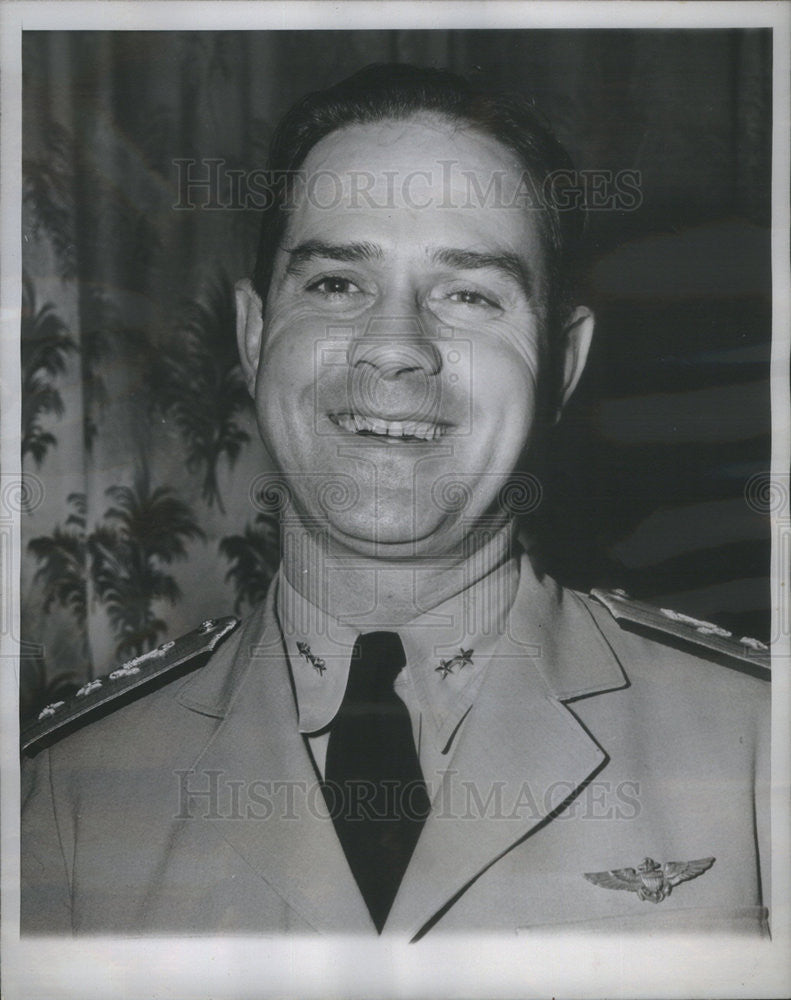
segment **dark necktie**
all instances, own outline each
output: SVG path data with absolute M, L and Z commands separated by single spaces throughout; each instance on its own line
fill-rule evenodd
M 324 795 L 346 857 L 379 933 L 383 927 L 431 806 L 416 753 L 408 710 L 393 689 L 393 682 L 406 661 L 402 644 L 396 632 L 376 632 L 359 636 L 353 652 L 344 700 L 330 728 L 325 769 Z

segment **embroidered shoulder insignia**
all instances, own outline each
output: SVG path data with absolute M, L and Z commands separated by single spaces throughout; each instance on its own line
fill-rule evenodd
M 21 750 L 29 754 L 37 751 L 71 730 L 76 722 L 88 720 L 114 702 L 120 707 L 121 697 L 141 688 L 141 695 L 155 679 L 161 679 L 204 653 L 212 652 L 239 625 L 239 620 L 231 616 L 206 620 L 196 629 L 173 641 L 164 642 L 160 646 L 130 660 L 104 676 L 89 681 L 68 700 L 55 702 L 42 709 L 37 718 L 22 731 Z
M 721 627 L 666 608 L 660 608 L 644 602 L 632 599 L 623 590 L 607 590 L 595 588 L 589 593 L 608 610 L 619 623 L 632 623 L 652 631 L 660 632 L 680 640 L 750 664 L 757 673 L 768 678 L 770 667 L 770 655 L 768 646 L 759 640 L 745 636 L 739 637 Z

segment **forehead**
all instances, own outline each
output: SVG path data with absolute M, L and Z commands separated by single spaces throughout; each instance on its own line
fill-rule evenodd
M 456 245 L 495 249 L 504 243 L 512 250 L 534 258 L 540 251 L 537 213 L 528 206 L 529 182 L 517 155 L 493 137 L 455 124 L 441 116 L 426 114 L 403 120 L 393 120 L 346 127 L 328 135 L 313 147 L 304 162 L 292 203 L 286 239 L 331 238 L 370 239 L 403 247 L 423 242 L 434 245 L 440 236 Z
M 447 159 L 459 160 L 461 166 L 472 169 L 518 171 L 520 165 L 516 155 L 492 136 L 453 122 L 443 115 L 425 112 L 403 119 L 387 119 L 378 122 L 346 126 L 327 135 L 312 148 L 305 162 L 306 169 L 335 168 L 360 171 L 368 169 L 381 173 L 397 170 L 423 169 L 430 160 L 440 165 Z M 414 159 L 419 157 L 422 165 L 418 168 Z

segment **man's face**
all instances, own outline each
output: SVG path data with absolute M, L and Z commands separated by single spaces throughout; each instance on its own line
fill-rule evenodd
M 546 272 L 535 213 L 511 204 L 522 172 L 516 157 L 494 139 L 466 130 L 455 130 L 444 118 L 430 117 L 352 127 L 331 134 L 313 148 L 303 166 L 307 182 L 297 196 L 276 261 L 261 328 L 252 302 L 244 303 L 240 329 L 243 365 L 253 383 L 260 431 L 279 468 L 288 476 L 299 515 L 326 528 L 336 549 L 385 558 L 459 553 L 469 528 L 497 507 L 497 497 L 536 431 L 539 391 L 546 355 Z M 497 199 L 490 191 L 496 177 Z

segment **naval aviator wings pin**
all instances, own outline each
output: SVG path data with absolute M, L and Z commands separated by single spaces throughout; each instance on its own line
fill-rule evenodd
M 635 892 L 640 900 L 658 903 L 665 899 L 671 894 L 672 888 L 682 882 L 696 878 L 705 872 L 714 864 L 715 858 L 711 857 L 685 862 L 667 862 L 660 864 L 646 857 L 637 869 L 627 868 L 591 873 L 584 873 L 584 878 L 600 887 Z

